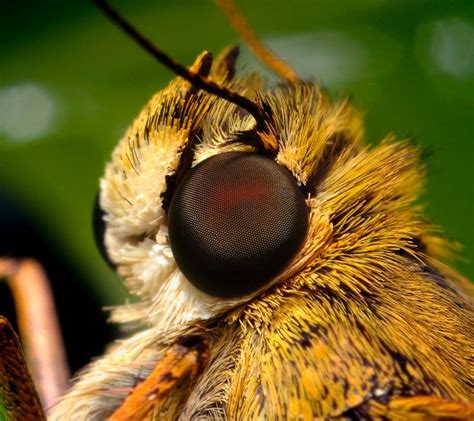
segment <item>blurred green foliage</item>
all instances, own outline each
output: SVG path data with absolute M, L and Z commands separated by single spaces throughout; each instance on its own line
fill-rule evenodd
M 64 258 L 74 262 L 102 303 L 111 304 L 123 301 L 123 290 L 95 249 L 91 229 L 91 211 L 104 165 L 118 139 L 151 95 L 165 85 L 172 75 L 133 43 L 87 1 L 2 2 L 0 26 L 0 185 L 13 194 Z M 250 21 L 264 40 L 306 76 L 314 78 L 329 88 L 333 97 L 350 95 L 358 107 L 365 112 L 367 141 L 376 143 L 391 131 L 400 137 L 410 136 L 432 153 L 427 162 L 429 176 L 425 198 L 429 218 L 443 227 L 447 236 L 463 244 L 465 260 L 454 263 L 466 274 L 474 278 L 474 231 L 471 219 L 473 214 L 474 102 L 474 26 L 472 1 L 319 0 L 273 1 L 237 0 Z M 211 1 L 117 1 L 113 3 L 149 37 L 183 63 L 191 63 L 196 55 L 205 49 L 216 53 L 226 45 L 237 42 L 237 37 Z M 242 59 L 252 69 L 258 64 L 245 50 Z

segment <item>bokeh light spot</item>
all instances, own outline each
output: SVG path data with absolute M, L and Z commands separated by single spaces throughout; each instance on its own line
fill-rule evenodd
M 371 27 L 359 27 L 348 30 L 338 29 L 286 35 L 270 36 L 264 37 L 264 43 L 285 60 L 292 65 L 303 78 L 315 79 L 325 86 L 334 87 L 343 86 L 362 79 L 372 78 L 391 73 L 396 69 L 400 61 L 401 49 L 399 45 L 388 36 Z M 253 58 L 249 53 L 245 59 L 252 62 Z
M 44 88 L 36 83 L 28 82 L 5 87 L 0 90 L 0 135 L 13 142 L 20 143 L 24 143 L 40 139 L 49 133 L 53 128 L 56 115 L 57 114 L 55 101 L 51 94 Z
M 474 74 L 474 26 L 470 23 L 460 18 L 453 17 L 431 22 L 421 26 L 418 32 L 417 43 L 418 56 L 423 67 L 430 73 L 442 73 L 457 78 L 463 78 L 468 76 Z
M 265 42 L 272 50 L 277 52 L 296 68 L 302 76 L 316 77 L 328 85 L 337 85 L 357 78 L 367 62 L 368 54 L 367 48 L 344 34 L 336 31 L 327 31 L 323 32 L 308 33 L 265 38 Z

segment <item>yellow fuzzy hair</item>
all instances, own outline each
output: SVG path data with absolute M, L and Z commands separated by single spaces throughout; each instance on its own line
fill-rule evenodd
M 150 100 L 114 151 L 101 184 L 101 204 L 106 214 L 108 251 L 131 293 L 140 297 L 139 303 L 118 307 L 112 315 L 116 322 L 143 326 L 143 330 L 114 345 L 109 352 L 90 365 L 51 413 L 51 420 L 104 420 L 124 401 L 139 379 L 146 378 L 171 343 L 183 335 L 200 334 L 209 344 L 209 363 L 194 386 L 181 388 L 156 405 L 148 419 L 310 420 L 320 417 L 352 418 L 435 419 L 439 416 L 466 419 L 473 414 L 466 403 L 473 399 L 473 287 L 440 261 L 449 246 L 423 217 L 421 207 L 416 204 L 424 178 L 419 149 L 409 141 L 398 141 L 390 136 L 374 147 L 363 146 L 361 118 L 346 100 L 332 103 L 320 88 L 309 82 L 267 90 L 256 74 L 231 80 L 225 54 L 210 68 L 210 78 L 231 87 L 273 111 L 268 123 L 268 141 L 279 145 L 275 161 L 289 169 L 307 193 L 307 204 L 310 210 L 310 230 L 301 251 L 284 273 L 264 288 L 244 298 L 221 299 L 199 292 L 187 281 L 176 266 L 167 238 L 166 213 L 162 206 L 164 192 L 181 159 L 181 153 L 192 136 L 198 136 L 193 165 L 223 151 L 252 149 L 245 145 L 230 142 L 236 133 L 253 129 L 253 119 L 232 104 L 193 89 L 178 78 Z M 198 69 L 203 56 L 194 64 Z

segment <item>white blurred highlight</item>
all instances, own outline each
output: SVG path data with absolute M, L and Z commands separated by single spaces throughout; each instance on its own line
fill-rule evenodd
M 455 78 L 463 78 L 474 74 L 474 26 L 469 22 L 460 18 L 454 17 L 445 19 L 434 21 L 424 25 L 419 29 L 418 38 L 418 44 L 419 58 L 421 58 L 423 67 L 430 73 L 442 73 Z
M 19 84 L 7 86 L 0 89 L 0 136 L 16 143 L 25 143 L 39 139 L 50 133 L 53 128 L 57 113 L 57 109 L 54 98 L 51 96 L 50 92 L 38 84 L 31 82 L 27 82 Z
M 324 85 L 333 87 L 346 84 L 363 79 L 370 78 L 393 72 L 398 66 L 401 54 L 401 46 L 384 34 L 370 27 L 362 27 L 347 31 L 330 30 L 279 36 L 269 36 L 264 38 L 264 42 L 272 51 L 292 65 L 303 78 L 315 79 Z M 248 61 L 254 61 L 250 56 Z

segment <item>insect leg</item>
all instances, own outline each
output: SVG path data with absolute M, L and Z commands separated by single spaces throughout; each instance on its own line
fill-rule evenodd
M 0 420 L 7 420 L 46 421 L 37 392 L 23 357 L 23 354 L 17 336 L 6 319 L 0 316 Z
M 164 357 L 156 366 L 148 378 L 136 387 L 121 406 L 115 412 L 107 421 L 140 421 L 151 414 L 158 403 L 185 380 L 190 379 L 192 383 L 197 377 L 205 366 L 207 362 L 208 354 L 207 346 L 204 340 L 199 336 L 191 336 L 181 338 L 171 346 Z
M 400 420 L 404 419 L 435 420 L 453 420 L 466 421 L 474 419 L 474 404 L 465 402 L 455 401 L 427 395 L 405 396 L 394 395 L 389 397 L 385 396 L 378 398 L 373 398 L 359 406 L 348 411 L 344 414 L 353 419 L 395 419 Z
M 2 258 L 0 262 L 0 279 L 4 278 L 11 289 L 17 313 L 18 324 L 28 364 L 43 404 L 46 408 L 54 404 L 57 398 L 66 390 L 69 377 L 69 370 L 67 366 L 66 358 L 52 294 L 48 280 L 40 264 L 32 259 L 17 260 Z

